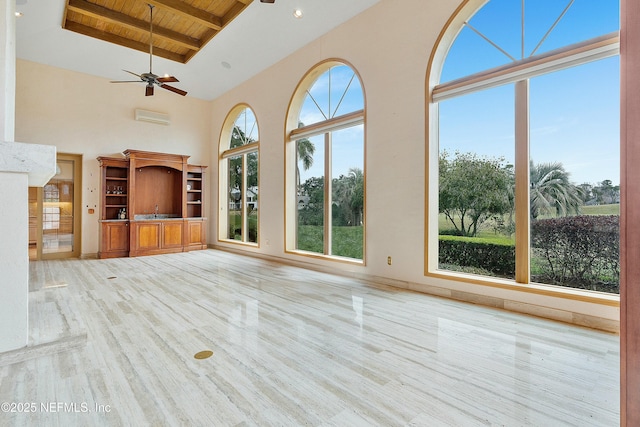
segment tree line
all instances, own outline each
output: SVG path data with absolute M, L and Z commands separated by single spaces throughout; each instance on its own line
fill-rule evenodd
M 515 209 L 515 174 L 513 165 L 506 164 L 503 158 L 482 157 L 474 153 L 465 153 L 457 152 L 452 156 L 444 150 L 439 156 L 439 212 L 444 215 L 453 227 L 453 234 L 475 237 L 481 225 L 492 218 L 503 224 L 505 215 L 507 219 L 504 227 L 509 235 L 513 229 L 513 216 Z M 529 192 L 530 196 L 530 219 L 535 220 L 542 216 L 566 216 L 580 213 L 581 206 L 588 204 L 606 204 L 619 202 L 619 186 L 614 186 L 609 179 L 595 185 L 589 184 L 574 185 L 570 180 L 570 174 L 560 162 L 535 163 L 531 161 L 530 166 Z
M 362 226 L 364 206 L 364 174 L 362 170 L 354 167 L 349 169 L 348 174 L 342 174 L 337 178 L 333 178 L 331 182 L 331 214 L 333 226 Z M 311 177 L 301 184 L 299 193 L 303 202 L 301 207 L 298 211 L 298 221 L 300 225 L 323 225 L 324 220 L 325 196 L 325 182 L 324 177 Z

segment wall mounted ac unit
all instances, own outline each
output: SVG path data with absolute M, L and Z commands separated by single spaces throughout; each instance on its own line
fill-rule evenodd
M 159 124 L 166 125 L 170 125 L 170 119 L 168 114 L 138 109 L 135 109 L 135 120 L 140 121 L 144 121 Z

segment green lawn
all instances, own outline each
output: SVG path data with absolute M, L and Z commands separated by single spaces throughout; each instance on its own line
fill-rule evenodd
M 333 228 L 333 236 L 332 255 L 359 259 L 363 258 L 363 226 L 354 226 L 336 227 Z M 318 253 L 323 253 L 323 226 L 301 225 L 298 230 L 298 249 Z
M 609 204 L 607 205 L 581 206 L 581 215 L 620 215 L 620 204 Z M 501 236 L 495 230 L 493 221 L 490 220 L 482 224 L 478 233 L 478 237 L 490 238 L 493 236 Z M 440 214 L 438 218 L 438 226 L 440 231 L 454 229 L 451 223 L 444 214 Z M 505 224 L 508 220 L 508 215 L 504 215 L 504 220 Z
M 230 234 L 229 238 L 237 240 L 241 240 L 242 224 L 242 217 L 240 211 L 232 211 L 230 214 L 228 219 L 229 223 Z M 248 220 L 249 232 L 248 241 L 255 242 L 257 237 L 258 220 L 258 216 L 257 211 L 254 210 L 248 214 Z
M 583 206 L 581 208 L 581 212 L 585 215 L 620 215 L 620 204 L 609 204 L 605 205 Z

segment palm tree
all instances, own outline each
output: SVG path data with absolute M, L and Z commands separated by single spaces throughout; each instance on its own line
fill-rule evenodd
M 555 214 L 559 216 L 566 216 L 572 213 L 578 214 L 583 200 L 582 189 L 572 184 L 569 180 L 570 174 L 566 171 L 561 163 L 557 162 L 535 164 L 531 161 L 530 166 L 530 211 L 531 219 L 535 219 L 542 214 Z
M 338 178 L 334 178 L 332 184 L 332 200 L 342 211 L 345 224 L 353 226 L 360 225 L 364 203 L 364 175 L 362 170 L 356 167 L 349 168 L 348 175 L 342 175 Z
M 296 174 L 298 194 L 300 194 L 300 188 L 301 184 L 300 171 L 299 164 L 302 163 L 303 168 L 306 172 L 313 164 L 313 155 L 315 151 L 315 146 L 308 138 L 303 138 L 296 141 L 296 151 L 297 157 L 296 170 Z M 298 128 L 304 127 L 304 123 L 299 122 Z
M 348 177 L 351 189 L 351 194 L 349 207 L 350 207 L 353 217 L 353 225 L 361 225 L 364 206 L 364 174 L 362 170 L 356 167 L 354 167 L 349 169 Z

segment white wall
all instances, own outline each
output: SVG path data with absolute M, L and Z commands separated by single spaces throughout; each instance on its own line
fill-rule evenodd
M 83 154 L 82 199 L 83 210 L 82 223 L 82 254 L 86 256 L 94 255 L 98 252 L 99 187 L 100 174 L 96 157 L 102 155 L 115 156 L 127 149 L 132 149 L 190 155 L 189 163 L 194 164 L 208 165 L 210 157 L 210 102 L 182 96 L 157 88 L 153 97 L 144 97 L 144 84 L 111 84 L 104 79 L 18 59 L 17 64 L 16 114 L 16 140 L 23 142 L 56 145 L 58 153 Z M 167 126 L 134 120 L 134 110 L 138 108 L 170 114 L 171 125 Z M 95 214 L 88 214 L 89 207 L 95 209 Z
M 238 103 L 246 103 L 254 109 L 260 129 L 260 248 L 243 247 L 233 243 L 217 242 L 215 222 L 210 227 L 210 240 L 221 247 L 252 252 L 352 273 L 389 278 L 400 286 L 452 296 L 479 294 L 484 295 L 470 300 L 581 323 L 580 315 L 602 317 L 607 328 L 618 321 L 619 309 L 615 304 L 604 306 L 583 301 L 522 292 L 504 287 L 490 287 L 450 280 L 428 278 L 424 276 L 425 114 L 425 86 L 429 59 L 440 33 L 461 2 L 456 0 L 384 0 L 243 84 L 213 101 L 212 121 L 214 144 L 228 111 Z M 287 107 L 299 81 L 310 68 L 328 58 L 342 59 L 353 65 L 361 76 L 366 98 L 366 266 L 358 266 L 284 253 L 284 132 Z M 212 175 L 217 176 L 217 160 L 213 150 Z M 387 256 L 393 256 L 393 265 L 387 265 Z

